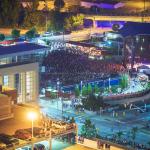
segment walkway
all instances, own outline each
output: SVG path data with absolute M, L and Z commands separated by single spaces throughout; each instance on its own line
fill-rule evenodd
M 85 18 L 88 19 L 92 19 L 94 21 L 125 21 L 140 22 L 150 22 L 150 16 L 146 17 L 138 16 L 107 16 L 93 15 L 86 15 Z
M 76 145 L 71 146 L 63 150 L 92 150 L 94 149 L 90 148 L 79 145 L 76 144 Z
M 119 100 L 110 100 L 105 103 L 107 103 L 112 105 L 121 104 L 126 104 L 135 102 L 142 101 L 150 99 L 150 93 L 147 94 L 141 97 L 130 98 Z

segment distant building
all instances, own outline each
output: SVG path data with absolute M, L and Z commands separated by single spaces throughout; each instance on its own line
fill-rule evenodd
M 149 57 L 150 49 L 150 24 L 148 23 L 139 23 L 127 22 L 124 27 L 120 30 L 120 34 L 122 34 L 124 38 L 125 46 L 124 45 L 125 50 L 126 51 L 124 51 L 127 63 L 131 64 L 131 67 L 134 67 L 134 64 L 139 63 L 150 63 L 150 55 Z
M 124 4 L 122 2 L 114 1 L 102 0 L 104 1 L 94 0 L 95 1 L 87 0 L 81 0 L 80 6 L 86 8 L 93 8 L 91 7 L 106 9 L 116 9 L 124 6 Z
M 79 7 L 76 6 L 80 6 L 80 0 L 64 0 L 65 4 L 65 7 L 61 10 L 64 11 L 77 11 L 75 10 Z M 45 0 L 47 1 L 43 0 L 40 0 L 39 3 L 38 10 L 50 10 L 54 9 L 54 0 Z M 24 8 L 31 8 L 32 4 L 32 1 L 30 0 L 21 0 L 21 3 Z

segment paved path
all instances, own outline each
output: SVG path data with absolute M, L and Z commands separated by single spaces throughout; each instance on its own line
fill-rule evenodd
M 112 21 L 125 21 L 140 22 L 144 22 L 142 21 L 146 22 L 150 22 L 150 17 L 149 16 L 147 17 L 143 17 L 143 20 L 141 16 L 106 16 L 92 15 L 86 15 L 85 17 L 86 19 L 90 19 L 98 21 L 109 21 L 107 20 Z
M 130 98 L 119 100 L 109 100 L 106 102 L 113 105 L 120 104 L 124 104 L 131 103 L 139 101 L 142 101 L 150 99 L 150 93 L 147 94 L 141 97 Z
M 94 150 L 94 149 L 86 147 L 79 145 L 76 144 L 76 145 L 71 146 L 63 150 Z

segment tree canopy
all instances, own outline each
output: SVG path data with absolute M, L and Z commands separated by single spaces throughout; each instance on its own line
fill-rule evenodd
M 4 34 L 0 34 L 0 42 L 4 40 L 5 39 L 5 35 Z
M 39 4 L 39 0 L 33 0 L 32 3 L 32 10 L 35 11 L 38 9 Z
M 75 89 L 75 95 L 76 97 L 80 96 L 80 91 L 79 86 L 76 86 Z
M 1 10 L 0 15 L 0 25 L 3 26 L 16 26 L 17 22 L 18 24 L 19 9 L 20 4 L 18 0 L 0 0 L 0 12 Z
M 106 105 L 104 102 L 102 97 L 100 96 L 96 97 L 93 93 L 91 94 L 86 98 L 82 100 L 83 105 L 85 109 L 93 111 L 97 111 L 100 110 L 100 107 L 105 107 Z
M 36 12 L 26 11 L 26 13 L 24 21 L 23 26 L 27 28 L 31 28 L 35 26 L 38 27 L 45 27 L 45 23 L 46 23 L 44 14 L 39 12 Z
M 81 131 L 81 136 L 85 137 L 86 138 L 95 138 L 97 136 L 97 132 L 96 128 L 94 124 L 92 124 L 91 120 L 87 119 L 87 121 L 86 119 L 83 126 L 82 124 Z
M 65 26 L 64 26 L 66 30 L 76 30 L 83 27 L 84 20 L 84 16 L 79 14 L 77 15 L 73 15 L 68 18 L 69 17 L 65 18 Z
M 15 38 L 19 38 L 20 36 L 20 30 L 14 29 L 13 29 L 11 33 L 12 37 Z
M 48 25 L 48 31 L 52 31 L 50 30 L 57 31 L 64 31 L 64 22 L 65 14 L 58 11 L 53 11 L 52 10 L 51 15 L 49 19 L 47 27 Z
M 128 82 L 129 78 L 128 80 L 129 76 L 126 74 L 122 74 L 121 77 L 120 86 L 122 89 L 127 88 L 128 84 L 129 80 Z
M 27 31 L 25 35 L 27 39 L 31 39 L 35 37 L 36 32 L 36 28 L 32 28 L 31 30 Z
M 65 5 L 65 4 L 64 0 L 55 0 L 54 3 L 55 10 L 61 11 L 59 10 L 62 9 Z

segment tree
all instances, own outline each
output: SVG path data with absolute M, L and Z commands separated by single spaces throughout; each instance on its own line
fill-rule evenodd
M 64 22 L 65 14 L 58 11 L 52 11 L 51 13 L 51 17 L 48 22 L 47 27 L 48 25 L 48 31 L 52 31 L 51 30 L 58 32 L 56 31 L 64 31 Z
M 80 91 L 78 86 L 76 86 L 75 89 L 75 95 L 77 98 L 80 94 Z
M 4 34 L 0 34 L 0 41 L 3 41 L 5 39 L 5 35 Z
M 14 29 L 12 29 L 11 36 L 16 39 L 17 38 L 21 37 L 20 36 L 20 30 Z
M 121 131 L 117 132 L 116 136 L 117 134 L 117 139 L 120 140 L 123 135 L 123 133 L 124 132 Z
M 83 86 L 82 89 L 82 94 L 83 96 L 87 96 L 88 92 L 88 91 L 86 86 Z
M 92 92 L 92 88 L 91 84 L 88 84 L 88 85 L 87 89 L 88 87 L 87 91 L 88 89 L 88 94 L 91 94 Z
M 147 144 L 149 145 L 150 148 L 150 140 Z
M 2 1 L 2 0 L 0 2 L 0 11 L 1 9 L 0 16 L 0 25 L 7 26 L 16 26 L 18 23 L 19 10 L 20 2 L 17 0 L 6 0 Z
M 94 87 L 94 91 L 95 93 L 99 93 L 100 90 L 97 84 L 95 84 Z
M 70 120 L 70 123 L 75 123 L 75 120 L 73 116 Z
M 121 76 L 121 78 L 120 85 L 122 89 L 126 88 L 128 85 L 128 75 L 124 74 Z
M 65 24 L 64 28 L 67 30 L 75 30 L 79 29 L 83 27 L 84 19 L 84 15 L 79 14 L 77 15 L 73 15 L 68 18 L 68 16 L 65 20 Z
M 86 138 L 95 138 L 97 136 L 97 132 L 96 128 L 94 124 L 92 124 L 91 120 L 87 119 L 86 119 L 84 123 L 84 125 L 82 125 L 81 130 L 81 136 L 85 137 Z
M 38 9 L 39 4 L 39 0 L 33 0 L 32 5 L 32 10 L 35 11 Z
M 112 86 L 111 89 L 112 93 L 117 93 L 118 91 L 118 87 L 116 86 Z
M 70 31 L 71 31 L 73 27 L 72 26 L 72 21 L 70 17 L 69 18 L 65 18 L 65 25 L 64 26 L 65 30 Z
M 138 133 L 138 128 L 137 127 L 133 127 L 131 130 L 131 137 L 133 141 L 133 145 L 136 137 L 137 131 Z
M 103 97 L 99 96 L 97 98 L 94 94 L 90 94 L 88 97 L 82 100 L 83 107 L 88 110 L 93 111 L 99 111 L 100 109 L 100 107 L 105 107 L 104 100 L 103 102 Z
M 27 39 L 31 39 L 35 37 L 36 32 L 36 28 L 32 28 L 31 30 L 27 31 L 25 35 Z
M 23 26 L 27 28 L 31 28 L 36 26 L 37 27 L 45 27 L 45 22 L 46 24 L 45 19 L 45 18 L 44 14 L 43 14 L 39 12 L 32 12 L 27 10 L 25 16 Z
M 62 9 L 65 5 L 65 4 L 64 0 L 55 0 L 54 3 L 55 10 L 60 11 L 60 9 Z

